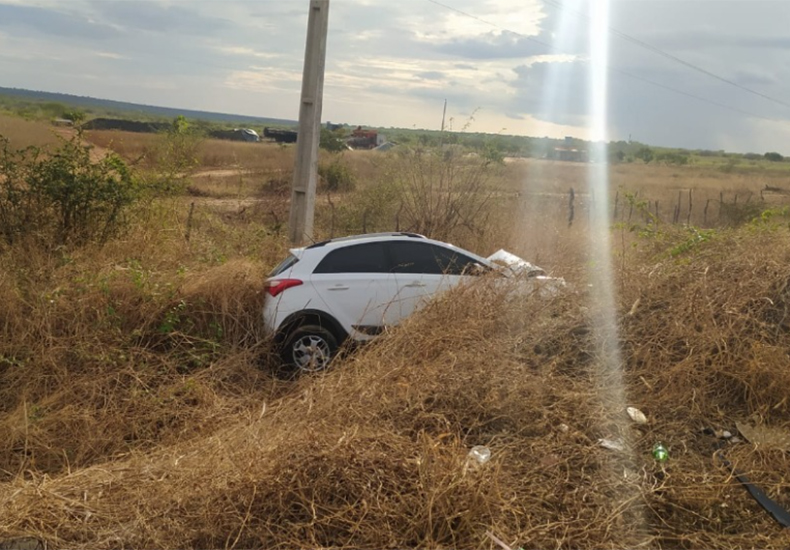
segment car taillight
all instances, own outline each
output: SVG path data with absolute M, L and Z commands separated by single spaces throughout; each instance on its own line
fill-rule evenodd
M 272 297 L 276 297 L 276 296 L 289 288 L 301 285 L 303 284 L 303 281 L 298 279 L 281 279 L 281 280 L 268 281 L 265 285 L 266 290 Z

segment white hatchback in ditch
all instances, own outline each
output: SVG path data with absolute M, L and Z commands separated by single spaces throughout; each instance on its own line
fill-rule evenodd
M 508 274 L 519 273 L 549 282 L 552 287 L 562 283 L 561 279 L 548 278 L 543 271 L 518 257 L 501 250 L 486 259 L 463 249 L 416 234 L 399 232 L 371 234 L 340 238 L 290 250 L 290 255 L 271 272 L 266 282 L 267 295 L 264 310 L 264 320 L 267 330 L 273 335 L 283 361 L 301 371 L 316 371 L 325 368 L 340 345 L 347 339 L 358 341 L 368 340 L 411 314 L 433 296 L 471 277 L 495 271 L 504 271 Z

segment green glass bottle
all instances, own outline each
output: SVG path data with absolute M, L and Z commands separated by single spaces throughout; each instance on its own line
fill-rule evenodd
M 659 462 L 666 462 L 669 457 L 669 453 L 666 447 L 660 441 L 653 446 L 652 455 L 655 460 Z

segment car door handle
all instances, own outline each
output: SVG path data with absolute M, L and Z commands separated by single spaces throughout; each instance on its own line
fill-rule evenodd
M 351 287 L 347 286 L 341 285 L 336 285 L 332 287 L 329 287 L 328 290 L 331 291 L 338 291 L 347 290 Z
M 415 281 L 406 285 L 405 286 L 405 287 L 410 288 L 415 288 L 424 287 L 427 285 L 426 284 L 419 281 Z

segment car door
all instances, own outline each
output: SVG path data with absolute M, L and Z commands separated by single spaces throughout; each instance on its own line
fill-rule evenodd
M 431 299 L 439 293 L 459 283 L 465 278 L 464 273 L 471 272 L 470 267 L 478 264 L 474 259 L 458 251 L 431 243 L 404 240 L 389 242 L 387 246 L 392 264 L 392 271 L 395 277 L 397 292 L 395 298 L 385 313 L 385 323 L 395 324 L 426 304 Z
M 311 276 L 311 283 L 326 306 L 327 311 L 356 339 L 365 339 L 380 332 L 383 328 L 384 307 L 392 298 L 390 289 L 395 286 L 386 282 L 394 276 L 389 271 L 389 262 L 383 243 L 377 242 L 345 246 L 331 251 L 318 263 Z

